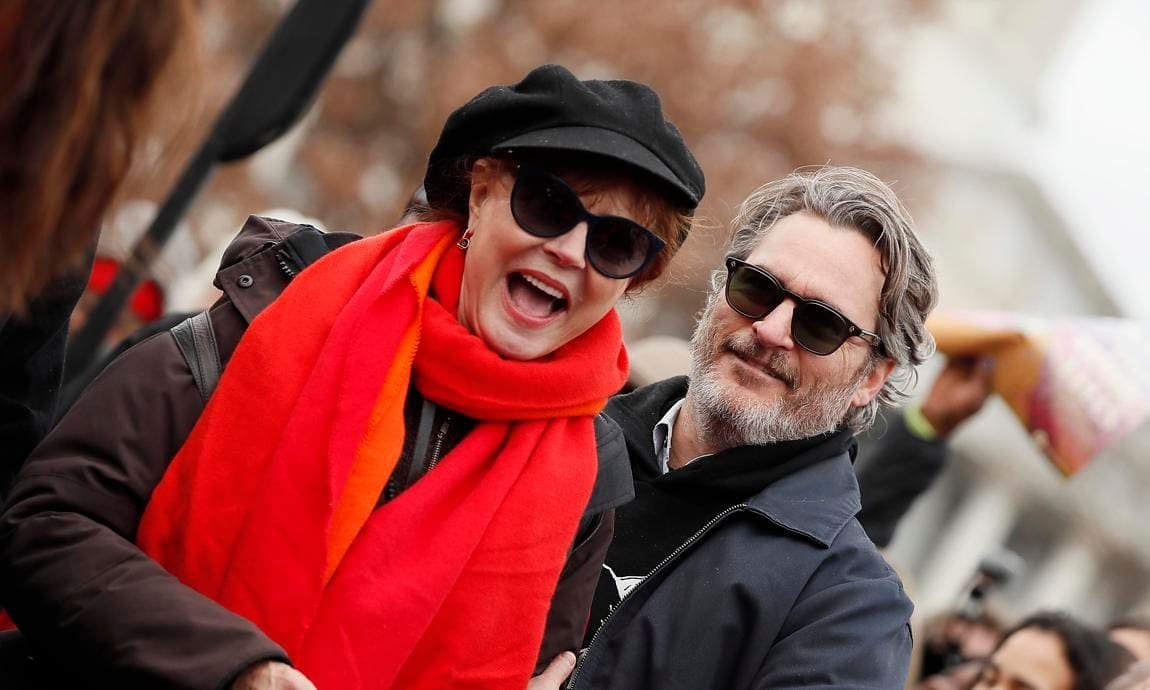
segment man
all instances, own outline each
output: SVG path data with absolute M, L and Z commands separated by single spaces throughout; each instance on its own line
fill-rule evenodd
M 912 607 L 900 583 L 858 523 L 859 491 L 851 464 L 855 449 L 854 433 L 869 427 L 879 407 L 900 399 L 900 384 L 930 353 L 934 344 L 923 324 L 938 295 L 931 259 L 914 235 L 908 215 L 889 188 L 871 174 L 856 169 L 828 167 L 799 172 L 756 191 L 741 207 L 725 271 L 719 272 L 691 343 L 690 377 L 668 379 L 614 399 L 607 412 L 623 427 L 635 477 L 636 499 L 617 513 L 616 532 L 596 595 L 587 650 L 568 685 L 575 688 L 900 688 L 904 681 L 912 648 L 908 622 Z

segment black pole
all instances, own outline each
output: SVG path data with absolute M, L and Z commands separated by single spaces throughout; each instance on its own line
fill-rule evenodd
M 179 219 L 210 175 L 216 163 L 234 161 L 248 156 L 279 137 L 295 123 L 306 108 L 343 47 L 353 32 L 370 0 L 297 0 L 264 47 L 236 94 L 217 120 L 208 137 L 186 167 L 145 234 L 136 243 L 129 258 L 119 269 L 109 289 L 95 306 L 86 324 L 74 338 L 69 349 L 67 367 L 70 376 L 87 368 L 99 352 L 100 344 L 141 279 L 171 236 Z
M 94 307 L 84 325 L 71 341 L 67 366 L 69 374 L 83 372 L 99 352 L 101 342 L 137 286 L 174 231 L 179 219 L 199 190 L 210 176 L 215 164 L 217 154 L 215 142 L 209 138 L 186 167 L 146 232 L 134 246 L 128 259 L 121 265 L 108 289 Z

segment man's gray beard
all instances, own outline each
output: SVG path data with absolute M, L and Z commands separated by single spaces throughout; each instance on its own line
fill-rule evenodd
M 774 352 L 767 356 L 767 351 L 755 338 L 741 339 L 733 334 L 719 343 L 713 316 L 717 296 L 712 295 L 690 342 L 691 356 L 689 395 L 692 399 L 698 428 L 710 448 L 721 449 L 751 445 L 760 445 L 810 438 L 841 428 L 850 409 L 850 399 L 867 373 L 865 363 L 849 381 L 836 385 L 831 382 L 819 382 L 799 391 L 795 388 L 796 372 L 789 366 L 785 353 Z M 731 348 L 753 361 L 764 362 L 764 366 L 786 384 L 790 392 L 769 402 L 758 400 L 751 394 L 727 388 L 719 377 L 719 354 Z

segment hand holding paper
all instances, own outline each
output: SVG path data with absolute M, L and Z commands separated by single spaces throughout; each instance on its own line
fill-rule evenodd
M 947 312 L 931 318 L 929 325 L 941 352 L 951 356 L 989 356 L 994 358 L 993 389 L 1005 400 L 1053 463 L 1067 476 L 1074 474 L 1103 450 L 1150 418 L 1150 328 L 1143 324 L 1115 318 L 1044 317 L 998 312 L 970 312 Z

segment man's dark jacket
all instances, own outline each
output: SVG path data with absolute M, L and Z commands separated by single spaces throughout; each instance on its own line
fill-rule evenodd
M 240 671 L 258 660 L 287 660 L 284 651 L 255 625 L 180 583 L 134 545 L 136 530 L 152 492 L 205 406 L 188 366 L 170 333 L 157 334 L 127 351 L 100 374 L 37 449 L 17 477 L 0 522 L 0 599 L 27 639 L 8 643 L 28 646 L 40 670 L 0 668 L 0 687 L 19 687 L 7 678 L 37 678 L 46 669 L 77 676 L 59 687 L 76 687 L 76 678 L 93 687 L 200 689 L 226 688 Z M 620 430 L 601 416 L 596 421 L 599 469 L 581 534 L 564 567 L 546 624 L 541 660 L 576 647 L 583 638 L 587 612 L 611 534 L 612 508 L 633 494 Z M 226 253 L 215 282 L 225 295 L 209 310 L 221 358 L 226 362 L 250 321 L 284 289 L 290 277 L 277 247 L 302 226 L 252 216 Z M 25 655 L 0 651 L 0 661 Z M 285 347 L 290 346 L 292 333 L 283 333 Z
M 855 518 L 861 504 L 849 453 L 841 453 L 782 477 L 745 502 L 720 515 L 637 586 L 622 601 L 598 631 L 568 686 L 575 688 L 650 690 L 834 688 L 903 688 L 912 649 L 909 622 L 912 606 L 896 574 L 884 561 Z M 651 431 L 673 403 L 686 395 L 687 379 L 680 376 L 613 399 L 606 412 L 623 428 L 635 476 L 649 476 L 657 465 Z

